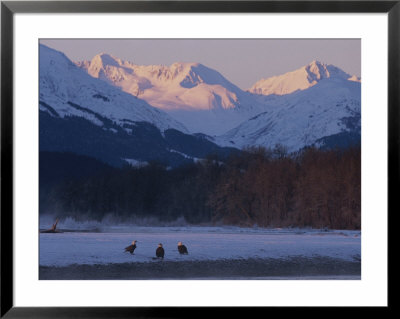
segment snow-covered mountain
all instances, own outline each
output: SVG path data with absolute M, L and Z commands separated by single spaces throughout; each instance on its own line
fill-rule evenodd
M 40 44 L 40 64 L 39 68 L 40 84 L 40 110 L 62 117 L 73 115 L 83 117 L 95 124 L 99 126 L 104 126 L 101 116 L 122 127 L 128 123 L 141 121 L 151 123 L 162 131 L 173 128 L 187 133 L 187 129 L 183 125 L 172 118 L 165 113 L 151 106 L 145 101 L 132 96 L 104 82 L 92 77 L 79 68 L 62 53 Z
M 226 156 L 238 150 L 220 147 L 201 136 L 190 135 L 186 128 L 163 111 L 153 107 L 143 100 L 123 91 L 119 88 L 99 79 L 92 77 L 83 70 L 79 68 L 62 53 L 40 44 L 39 74 L 40 80 L 39 97 L 40 122 L 39 131 L 39 144 L 40 151 L 54 152 L 66 152 L 89 156 L 114 166 L 121 166 L 128 163 L 147 162 L 156 160 L 170 166 L 175 166 L 205 157 L 211 153 Z
M 360 79 L 355 76 L 350 75 L 333 65 L 322 63 L 318 61 L 312 61 L 311 63 L 294 71 L 283 74 L 284 75 L 275 76 L 257 81 L 248 91 L 256 94 L 269 95 L 273 94 L 278 95 L 284 95 L 292 93 L 298 90 L 305 90 L 315 85 L 324 79 L 339 79 L 360 82 Z
M 119 59 L 108 54 L 103 53 L 97 55 L 90 61 L 76 62 L 78 66 L 86 70 L 93 77 L 101 79 L 120 88 L 124 91 L 145 100 L 153 106 L 163 110 L 183 124 L 193 133 L 201 132 L 210 135 L 222 134 L 228 130 L 238 125 L 244 120 L 262 111 L 262 107 L 257 101 L 253 95 L 242 90 L 230 82 L 218 72 L 198 63 L 175 63 L 170 66 L 156 65 L 143 66 Z
M 280 143 L 287 147 L 289 151 L 294 151 L 309 145 L 345 145 L 360 139 L 361 97 L 361 83 L 360 79 L 345 72 L 336 66 L 315 61 L 295 71 L 259 81 L 246 92 L 231 83 L 218 72 L 198 63 L 175 63 L 170 66 L 154 65 L 142 66 L 103 53 L 95 56 L 92 60 L 75 63 L 90 75 L 119 88 L 123 91 L 145 100 L 150 104 L 164 111 L 187 127 L 191 133 L 199 132 L 208 135 L 210 140 L 220 145 L 241 148 L 245 146 L 260 145 L 271 148 Z
M 228 132 L 216 138 L 215 142 L 221 145 L 228 145 L 241 148 L 245 146 L 252 146 L 259 145 L 272 148 L 279 144 L 284 146 L 290 151 L 295 151 L 309 145 L 324 146 L 332 145 L 339 146 L 345 146 L 359 141 L 361 132 L 361 83 L 354 81 L 349 81 L 342 71 L 335 69 L 338 76 L 326 76 L 307 89 L 301 90 L 294 93 L 281 96 L 273 95 L 259 97 L 264 101 L 265 111 L 244 122 Z

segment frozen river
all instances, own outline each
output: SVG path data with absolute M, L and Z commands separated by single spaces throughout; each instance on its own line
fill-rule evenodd
M 41 279 L 54 279 L 58 277 L 66 279 L 121 279 L 186 278 L 197 277 L 210 278 L 233 277 L 238 278 L 280 276 L 314 276 L 327 275 L 342 278 L 351 274 L 350 279 L 359 278 L 361 269 L 361 231 L 329 231 L 294 229 L 275 229 L 223 227 L 116 227 L 102 230 L 106 232 L 67 232 L 56 234 L 40 234 L 40 259 Z M 162 243 L 165 250 L 165 260 L 154 260 L 157 243 Z M 189 255 L 180 255 L 177 250 L 177 241 L 182 241 L 188 248 Z M 137 240 L 137 247 L 134 254 L 124 253 L 124 247 L 128 246 L 133 240 Z

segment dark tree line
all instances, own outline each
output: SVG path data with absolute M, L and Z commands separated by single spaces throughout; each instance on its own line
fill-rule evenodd
M 275 154 L 262 148 L 249 150 L 247 154 L 236 158 L 228 164 L 214 191 L 209 197 L 208 203 L 212 208 L 214 221 L 221 220 L 225 223 L 266 226 L 285 227 L 289 226 L 342 229 L 360 229 L 361 225 L 361 155 L 360 148 L 353 148 L 345 150 L 323 151 L 311 148 L 295 156 L 287 156 L 283 153 Z
M 361 225 L 361 148 L 349 148 L 345 150 L 333 150 L 325 151 L 311 148 L 294 155 L 287 155 L 284 149 L 279 147 L 273 150 L 261 148 L 252 148 L 230 157 L 224 164 L 213 156 L 201 162 L 170 169 L 156 163 L 141 168 L 125 167 L 121 169 L 109 169 L 96 175 L 64 180 L 49 187 L 40 189 L 40 212 L 71 216 L 78 219 L 89 218 L 101 220 L 104 216 L 110 214 L 122 220 L 131 216 L 140 217 L 155 217 L 162 221 L 171 221 L 183 216 L 187 222 L 194 224 L 211 223 L 250 226 L 256 225 L 266 227 L 307 227 L 341 229 L 359 229 Z

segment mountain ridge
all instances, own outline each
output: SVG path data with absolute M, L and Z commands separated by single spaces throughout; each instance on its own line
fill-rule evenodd
M 326 64 L 316 60 L 298 69 L 279 75 L 261 79 L 255 83 L 252 87 L 247 90 L 248 91 L 255 94 L 268 95 L 284 95 L 292 93 L 299 90 L 305 90 L 315 85 L 321 80 L 329 78 L 338 78 L 346 80 L 360 82 L 360 79 L 345 72 L 339 68 L 331 64 Z
M 335 66 L 315 60 L 308 64 L 294 71 L 277 76 L 259 80 L 249 90 L 245 91 L 236 86 L 216 71 L 196 62 L 175 62 L 169 66 L 161 65 L 139 65 L 103 53 L 97 55 L 90 61 L 75 63 L 95 77 L 100 78 L 128 93 L 146 100 L 149 104 L 166 112 L 177 121 L 184 124 L 191 133 L 199 133 L 206 134 L 220 142 L 219 137 L 234 129 L 255 116 L 268 111 L 273 103 L 274 96 L 286 96 L 298 91 L 307 90 L 325 79 L 337 79 L 360 82 L 358 78 L 347 73 Z
M 126 118 L 138 121 L 145 121 L 153 124 L 163 130 L 174 128 L 187 132 L 185 127 L 162 111 L 153 107 L 143 100 L 133 97 L 117 88 L 92 77 L 78 67 L 61 52 L 52 49 L 44 45 L 40 45 L 39 70 L 39 95 L 40 101 L 51 106 L 53 109 L 61 117 L 72 114 L 83 116 L 90 120 L 97 125 L 101 125 L 101 121 L 86 110 L 88 109 L 100 115 L 113 121 L 122 127 Z M 73 107 L 73 104 L 79 105 L 85 107 L 86 109 Z M 43 108 L 44 104 L 40 104 L 42 111 L 48 111 L 48 108 Z
M 93 60 L 66 64 L 67 69 L 77 69 L 95 82 L 89 97 L 94 104 L 86 104 L 88 99 L 70 99 L 88 91 L 82 90 L 80 80 L 71 82 L 60 76 L 61 82 L 66 80 L 68 85 L 61 85 L 53 92 L 51 87 L 44 86 L 46 92 L 55 95 L 40 101 L 40 109 L 50 114 L 62 117 L 66 114 L 82 116 L 96 124 L 115 133 L 120 130 L 112 125 L 117 124 L 129 134 L 134 131 L 135 122 L 147 122 L 158 127 L 162 133 L 169 129 L 174 129 L 192 136 L 198 136 L 224 147 L 232 147 L 240 149 L 247 146 L 261 146 L 273 148 L 277 145 L 283 145 L 292 152 L 310 145 L 323 146 L 340 139 L 343 146 L 347 137 L 353 141 L 361 134 L 361 81 L 335 66 L 315 61 L 297 70 L 282 75 L 278 80 L 301 79 L 293 84 L 294 91 L 282 95 L 276 94 L 257 94 L 243 91 L 225 78 L 218 72 L 196 62 L 184 63 L 177 62 L 169 66 L 158 65 L 142 66 L 115 57 L 105 53 L 94 56 Z M 115 103 L 114 95 L 120 95 L 141 105 L 137 110 L 139 117 L 132 114 L 117 117 L 107 107 Z M 97 87 L 113 87 L 112 94 L 105 94 Z M 166 103 L 163 110 L 150 103 L 150 97 L 158 103 Z M 144 90 L 136 95 L 124 91 L 131 88 Z M 168 103 L 180 100 L 173 108 L 169 108 Z M 62 104 L 55 107 L 53 102 L 62 99 Z M 301 83 L 308 85 L 305 89 L 298 88 Z M 59 70 L 54 72 L 59 76 Z M 181 155 L 185 153 L 177 150 Z M 197 102 L 191 105 L 190 101 Z M 142 100 L 147 96 L 148 100 Z
M 221 134 L 239 124 L 245 118 L 252 116 L 261 111 L 262 107 L 251 93 L 244 91 L 228 80 L 217 71 L 196 62 L 175 62 L 169 66 L 161 65 L 138 65 L 113 57 L 113 61 L 109 61 L 108 56 L 103 60 L 103 54 L 98 54 L 90 61 L 74 62 L 93 76 L 108 82 L 128 93 L 145 100 L 151 105 L 166 112 L 176 120 L 184 124 L 191 133 L 203 133 L 211 135 Z M 203 127 L 202 123 L 207 123 L 207 127 Z
M 209 154 L 216 154 L 223 157 L 237 150 L 232 148 L 221 147 L 202 137 L 190 135 L 184 126 L 162 111 L 153 107 L 146 102 L 123 91 L 101 80 L 92 77 L 75 65 L 62 53 L 44 46 L 40 46 L 39 135 L 39 145 L 40 151 L 56 152 L 68 152 L 92 157 L 110 165 L 120 167 L 124 165 L 140 162 L 160 161 L 167 166 L 173 167 L 204 158 Z
M 241 148 L 248 146 L 261 146 L 273 148 L 277 145 L 284 145 L 288 151 L 296 151 L 304 147 L 313 145 L 322 146 L 322 142 L 318 145 L 318 141 L 327 141 L 326 137 L 342 134 L 344 139 L 347 135 L 354 141 L 354 136 L 361 136 L 361 102 L 360 97 L 361 83 L 338 78 L 334 79 L 327 78 L 320 81 L 315 85 L 306 90 L 299 90 L 290 94 L 273 98 L 269 96 L 262 96 L 265 100 L 266 111 L 242 123 L 238 126 L 215 139 L 215 143 Z

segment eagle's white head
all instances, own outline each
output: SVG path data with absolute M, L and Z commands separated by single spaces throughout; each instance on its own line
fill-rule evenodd
M 178 246 L 182 246 L 182 242 L 178 242 Z
M 133 242 L 132 240 L 132 245 L 135 245 L 137 241 L 135 239 Z

